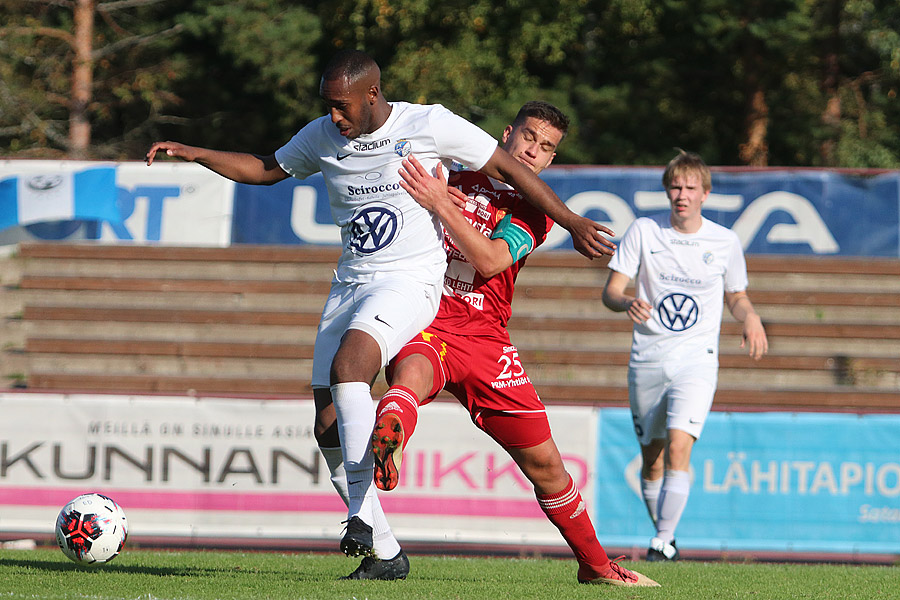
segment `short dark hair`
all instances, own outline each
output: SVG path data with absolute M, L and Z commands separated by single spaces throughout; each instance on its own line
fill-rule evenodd
M 332 80 L 345 77 L 352 83 L 373 72 L 380 78 L 380 70 L 375 60 L 363 51 L 355 50 L 342 50 L 334 55 L 327 64 L 322 75 L 322 80 Z
M 569 125 L 569 118 L 559 109 L 555 106 L 549 103 L 541 101 L 528 101 L 521 107 L 511 125 L 515 128 L 523 123 L 529 117 L 548 122 L 552 126 L 560 131 L 564 138 L 567 133 Z
M 711 173 L 709 168 L 699 154 L 686 151 L 680 148 L 675 148 L 679 153 L 668 164 L 663 174 L 662 181 L 665 189 L 668 189 L 672 181 L 679 175 L 695 174 L 700 177 L 702 186 L 705 192 L 711 190 Z

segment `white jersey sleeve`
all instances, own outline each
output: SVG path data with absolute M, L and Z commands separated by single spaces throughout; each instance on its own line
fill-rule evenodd
M 309 176 L 320 171 L 319 156 L 320 150 L 320 141 L 325 124 L 324 120 L 330 123 L 330 119 L 325 116 L 311 122 L 294 135 L 290 141 L 275 152 L 276 161 L 286 173 L 298 179 L 304 179 Z
M 730 293 L 743 291 L 747 288 L 749 284 L 744 253 L 737 235 L 733 234 L 731 237 L 732 246 L 729 252 L 729 260 L 726 268 L 724 286 L 725 291 Z
M 429 115 L 431 126 L 435 136 L 435 144 L 439 154 L 444 160 L 445 174 L 452 164 L 445 159 L 457 162 L 473 170 L 480 170 L 489 161 L 498 144 L 495 139 L 478 127 L 440 105 L 433 105 Z
M 630 279 L 634 279 L 638 272 L 641 262 L 641 228 L 638 219 L 631 223 L 620 241 L 608 265 L 609 269 L 616 271 L 625 275 Z

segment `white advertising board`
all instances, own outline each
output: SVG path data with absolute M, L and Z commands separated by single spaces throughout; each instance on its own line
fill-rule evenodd
M 0 410 L 4 416 L 0 444 L 0 533 L 49 534 L 62 504 L 82 493 L 97 491 L 111 496 L 126 510 L 133 538 L 251 538 L 339 540 L 346 512 L 329 479 L 329 474 L 312 434 L 313 400 L 258 400 L 161 396 L 77 395 L 30 393 L 1 393 Z M 561 537 L 540 511 L 531 488 L 505 452 L 471 423 L 466 412 L 454 403 L 433 403 L 423 408 L 416 431 L 405 454 L 400 487 L 379 496 L 397 537 L 402 541 L 552 545 L 565 545 Z M 592 499 L 596 417 L 591 409 L 553 407 L 549 415 L 558 446 L 587 503 Z
M 169 162 L 159 162 L 149 167 L 143 162 L 124 162 L 120 163 L 76 161 L 0 160 L 0 179 L 50 173 L 67 173 L 104 166 L 113 166 L 116 170 L 117 203 L 122 219 L 121 223 L 72 221 L 46 225 L 39 237 L 25 227 L 13 227 L 0 231 L 0 245 L 41 239 L 79 241 L 96 240 L 111 243 L 152 243 L 187 246 L 229 246 L 231 241 L 234 183 L 197 164 Z

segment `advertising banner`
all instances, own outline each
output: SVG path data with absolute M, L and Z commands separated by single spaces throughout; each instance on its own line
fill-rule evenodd
M 48 216 L 41 222 L 32 222 L 0 229 L 0 245 L 33 240 L 98 240 L 110 243 L 154 243 L 189 246 L 228 246 L 231 242 L 232 212 L 234 183 L 197 164 L 159 162 L 150 167 L 143 163 L 98 163 L 82 161 L 8 161 L 0 161 L 0 179 L 33 177 L 59 173 L 75 173 L 100 167 L 115 168 L 115 202 L 118 213 L 115 219 L 98 220 L 90 219 L 91 214 L 76 211 L 70 219 Z M 99 194 L 106 189 L 81 192 L 97 202 Z M 8 220 L 2 215 L 0 222 Z
M 716 170 L 713 174 L 713 190 L 704 207 L 704 216 L 737 232 L 747 253 L 873 256 L 900 257 L 900 173 L 870 177 L 843 175 L 833 172 L 813 170 L 793 171 L 775 170 L 737 173 Z M 319 174 L 302 181 L 286 180 L 269 188 L 238 185 L 235 190 L 234 242 L 259 244 L 340 243 L 340 235 L 331 220 L 325 184 Z M 619 239 L 635 218 L 668 211 L 668 201 L 661 183 L 662 169 L 595 167 L 551 167 L 540 175 L 571 209 L 611 228 Z M 572 248 L 569 233 L 555 225 L 542 249 Z
M 314 406 L 312 400 L 252 400 L 206 398 L 2 393 L 0 399 L 4 419 L 0 441 L 0 533 L 51 534 L 58 511 L 68 500 L 87 492 L 102 492 L 117 501 L 127 513 L 130 537 L 177 538 L 318 539 L 339 541 L 347 511 L 331 484 L 330 475 L 312 433 Z M 472 424 L 463 408 L 453 403 L 432 403 L 422 409 L 418 426 L 405 455 L 398 489 L 379 495 L 397 538 L 408 541 L 510 544 L 563 545 L 564 541 L 539 509 L 531 487 L 505 452 Z M 563 433 L 558 442 L 567 466 L 588 499 L 593 495 L 594 426 L 591 409 L 553 409 L 550 424 Z
M 5 417 L 0 440 L 0 534 L 50 534 L 59 508 L 79 494 L 96 491 L 107 494 L 123 506 L 129 519 L 131 536 L 175 539 L 218 538 L 255 540 L 339 540 L 346 514 L 312 434 L 313 401 L 3 393 L 0 402 Z M 713 412 L 694 451 L 691 496 L 676 534 L 680 549 L 853 553 L 898 553 L 900 540 L 900 415 L 870 415 Z M 532 488 L 506 453 L 472 424 L 464 410 L 454 403 L 433 403 L 425 406 L 404 457 L 398 489 L 378 494 L 398 539 L 413 542 L 565 547 L 562 538 L 538 508 Z M 608 547 L 644 547 L 654 532 L 640 494 L 640 459 L 628 409 L 549 407 L 548 412 L 558 447 L 589 508 L 602 543 Z
M 746 253 L 870 256 L 900 257 L 900 172 L 867 177 L 812 169 L 796 170 L 774 169 L 742 172 L 712 170 L 712 191 L 702 209 L 705 217 L 736 232 Z M 560 167 L 542 172 L 542 177 L 573 211 L 607 225 L 620 237 L 634 218 L 670 210 L 661 181 L 663 169 L 571 168 Z M 567 236 L 557 227 L 548 242 L 550 247 L 562 246 Z
M 900 553 L 900 423 L 900 415 L 864 415 L 801 413 L 712 413 L 693 451 L 691 495 L 675 536 L 679 547 L 704 549 L 863 553 Z M 611 545 L 644 546 L 655 533 L 640 495 L 640 459 L 629 410 L 602 409 L 599 420 L 598 469 L 595 510 L 606 517 L 598 526 L 603 540 Z
M 272 186 L 253 186 L 234 183 L 198 165 L 162 161 L 148 167 L 143 163 L 119 163 L 115 166 L 120 222 L 87 220 L 34 223 L 0 230 L 0 245 L 31 239 L 100 240 L 113 243 L 154 243 L 174 245 L 226 246 L 233 244 L 340 244 L 340 233 L 332 221 L 326 185 L 320 173 L 301 181 L 290 178 Z M 713 169 L 713 190 L 705 205 L 704 215 L 737 233 L 747 253 L 900 257 L 900 171 L 868 175 L 813 169 L 734 170 Z M 571 209 L 611 228 L 619 239 L 635 218 L 669 210 L 661 182 L 662 168 L 592 167 L 551 167 L 540 175 Z M 0 181 L 31 174 L 83 170 L 99 163 L 52 161 L 0 161 Z M 546 249 L 572 248 L 568 232 L 556 226 L 542 247 Z

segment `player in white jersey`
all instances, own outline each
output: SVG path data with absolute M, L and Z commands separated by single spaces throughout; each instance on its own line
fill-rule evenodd
M 656 530 L 647 553 L 647 560 L 676 560 L 675 530 L 688 500 L 690 488 L 690 454 L 711 408 L 717 382 L 719 334 L 724 300 L 733 316 L 744 325 L 741 346 L 747 346 L 750 356 L 758 360 L 769 349 L 764 328 L 745 291 L 748 283 L 743 251 L 735 233 L 701 216 L 701 209 L 711 190 L 711 174 L 699 155 L 680 151 L 664 171 L 663 182 L 671 207 L 670 213 L 636 219 L 626 232 L 609 264 L 610 274 L 603 291 L 603 303 L 613 311 L 626 312 L 634 323 L 628 374 L 629 398 L 635 429 L 642 452 L 641 488 L 643 497 Z M 630 279 L 636 279 L 634 297 L 625 293 Z
M 321 170 L 327 183 L 334 221 L 341 227 L 343 250 L 316 337 L 312 384 L 316 406 L 315 436 L 332 474 L 332 481 L 348 506 L 347 528 L 340 547 L 348 556 L 364 556 L 363 562 L 350 578 L 399 579 L 409 573 L 408 561 L 389 528 L 374 489 L 370 441 L 374 420 L 374 406 L 369 389 L 378 372 L 408 340 L 428 325 L 436 314 L 446 262 L 439 220 L 420 206 L 399 186 L 401 161 L 410 154 L 432 170 L 440 161 L 448 168 L 453 160 L 515 185 L 525 198 L 571 232 L 576 249 L 591 258 L 612 252 L 614 246 L 602 236 L 610 230 L 570 211 L 541 179 L 503 150 L 490 135 L 438 105 L 426 106 L 388 102 L 381 93 L 380 68 L 366 53 L 352 50 L 339 53 L 326 65 L 319 91 L 330 112 L 308 124 L 280 149 L 268 156 L 217 151 L 170 142 L 156 142 L 148 151 L 146 161 L 151 165 L 157 152 L 198 163 L 237 182 L 270 185 L 291 176 L 302 178 Z

